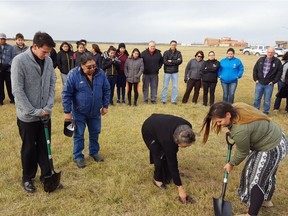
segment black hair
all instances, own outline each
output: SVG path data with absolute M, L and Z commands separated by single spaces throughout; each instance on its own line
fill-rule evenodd
M 233 121 L 238 115 L 236 110 L 232 105 L 232 104 L 224 102 L 217 102 L 211 106 L 209 111 L 204 119 L 201 131 L 205 130 L 204 133 L 203 142 L 205 143 L 207 142 L 210 131 L 210 128 L 212 128 L 216 131 L 217 135 L 220 131 L 221 130 L 221 126 L 217 125 L 218 124 L 211 125 L 212 119 L 215 118 L 224 118 L 226 117 L 226 113 L 229 112 L 231 115 L 231 121 Z
M 45 45 L 50 48 L 54 48 L 56 45 L 52 37 L 48 34 L 44 32 L 39 32 L 41 31 L 37 32 L 36 32 L 33 39 L 33 44 L 35 44 L 38 48 L 39 46 L 39 48 L 44 46 Z
M 141 58 L 141 54 L 138 48 L 134 48 L 132 51 L 131 56 L 133 59 L 133 54 L 134 52 L 138 52 L 139 56 L 137 57 Z
M 91 53 L 87 52 L 83 54 L 82 54 L 80 58 L 80 65 L 85 65 L 87 62 L 92 60 L 95 61 L 95 59 L 92 55 Z
M 229 48 L 226 53 L 230 52 L 234 52 L 232 53 L 235 54 L 235 50 L 233 48 Z
M 16 41 L 19 37 L 20 38 L 24 40 L 24 37 L 22 33 L 17 33 L 15 37 Z
M 60 45 L 60 50 L 63 50 L 63 46 L 66 45 L 69 47 L 68 51 L 71 51 L 71 47 L 69 43 L 65 41 Z
M 115 51 L 116 52 L 117 51 L 115 47 L 114 46 L 110 46 L 107 51 L 108 54 L 110 51 Z
M 97 54 L 98 52 L 101 56 L 102 53 L 98 45 L 99 44 L 92 44 L 92 49 L 94 49 Z
M 197 54 L 201 54 L 202 55 L 202 59 L 204 59 L 204 52 L 201 50 L 200 50 L 196 52 L 195 57 L 199 55 Z
M 85 46 L 87 44 L 87 40 L 83 39 L 82 38 L 79 42 L 84 44 Z
M 176 40 L 172 40 L 171 39 L 170 44 L 175 43 L 177 44 L 177 41 Z

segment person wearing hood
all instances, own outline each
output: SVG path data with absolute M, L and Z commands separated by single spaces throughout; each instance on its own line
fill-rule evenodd
M 70 46 L 68 42 L 63 42 L 60 46 L 60 50 L 57 55 L 57 64 L 61 74 L 62 83 L 63 87 L 67 79 L 67 76 L 68 72 L 72 69 L 73 63 L 73 51 L 71 51 Z
M 215 59 L 215 55 L 214 51 L 210 51 L 208 54 L 208 60 L 204 62 L 200 70 L 201 79 L 203 88 L 203 105 L 206 106 L 207 106 L 208 102 L 208 91 L 210 90 L 210 105 L 211 107 L 214 103 L 215 99 L 215 91 L 217 83 L 218 74 L 218 70 L 220 66 L 220 62 Z
M 13 47 L 13 58 L 17 55 L 26 51 L 29 47 L 25 45 L 25 42 L 23 34 L 19 33 L 17 33 L 15 37 L 16 43 Z
M 242 76 L 244 71 L 244 67 L 240 59 L 234 57 L 235 51 L 232 47 L 227 50 L 227 57 L 221 60 L 220 63 L 220 67 L 218 71 L 218 76 L 220 79 L 223 91 L 223 101 L 226 102 L 230 103 L 234 103 L 234 97 L 238 82 L 238 81 Z
M 116 56 L 116 48 L 112 46 L 110 46 L 108 50 L 103 53 L 102 69 L 103 69 L 106 75 L 110 85 L 110 92 L 111 90 L 110 99 L 110 103 L 111 105 L 115 104 L 113 102 L 114 92 L 115 86 L 117 82 L 119 68 L 121 63 L 119 59 Z
M 120 103 L 120 96 L 122 96 L 122 103 L 125 103 L 125 93 L 126 81 L 126 77 L 124 71 L 124 66 L 127 59 L 129 55 L 129 54 L 126 49 L 126 45 L 124 43 L 120 43 L 116 52 L 116 56 L 120 61 L 121 62 L 120 67 L 118 72 L 117 85 L 117 103 Z M 121 91 L 121 95 L 120 93 Z
M 158 78 L 159 71 L 163 64 L 163 58 L 160 50 L 156 49 L 156 44 L 154 41 L 150 41 L 148 45 L 148 48 L 141 53 L 141 57 L 143 58 L 144 66 L 143 79 L 142 77 L 143 83 L 143 92 L 144 102 L 148 104 L 148 99 L 149 87 L 150 85 L 151 101 L 152 104 L 156 104 L 157 95 L 158 87 L 158 82 L 159 76 Z

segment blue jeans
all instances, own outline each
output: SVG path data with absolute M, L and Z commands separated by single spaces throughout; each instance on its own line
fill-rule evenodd
M 84 156 L 82 152 L 84 149 L 84 136 L 86 125 L 87 125 L 89 133 L 89 155 L 93 157 L 94 156 L 98 154 L 100 147 L 98 141 L 99 134 L 101 129 L 101 117 L 100 112 L 98 116 L 90 116 L 82 114 L 75 112 L 73 112 L 73 119 L 75 123 L 76 126 L 74 132 L 74 146 L 73 151 L 74 159 L 76 160 L 80 160 L 84 159 Z
M 164 73 L 163 87 L 162 92 L 162 97 L 161 101 L 163 102 L 167 102 L 168 88 L 170 80 L 171 78 L 172 82 L 172 88 L 171 101 L 172 103 L 176 103 L 177 102 L 178 94 L 178 72 L 174 73 L 171 74 L 169 73 Z
M 280 107 L 282 98 L 280 98 L 276 97 L 274 105 L 274 110 L 278 110 Z M 280 82 L 279 80 L 277 84 L 278 86 L 278 92 L 279 92 L 281 88 L 285 86 L 285 82 L 282 82 L 280 79 Z
M 274 85 L 265 85 L 258 83 L 256 83 L 255 93 L 254 106 L 255 108 L 260 109 L 261 100 L 264 93 L 264 109 L 263 113 L 268 114 L 269 114 L 271 99 L 271 98 L 273 91 Z
M 234 97 L 236 89 L 238 82 L 230 83 L 225 83 L 221 82 L 222 87 L 223 91 L 223 101 L 225 102 L 232 103 L 230 104 L 234 103 Z

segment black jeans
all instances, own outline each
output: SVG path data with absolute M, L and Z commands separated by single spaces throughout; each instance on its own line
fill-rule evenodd
M 11 102 L 14 102 L 14 97 L 12 93 L 11 80 L 11 76 L 10 67 L 4 69 L 3 65 L 2 68 L 0 72 L 0 103 L 4 101 L 5 97 L 4 88 L 4 83 L 5 81 L 6 85 L 7 92 Z
M 211 107 L 214 103 L 215 99 L 215 91 L 217 83 L 213 82 L 208 82 L 202 81 L 203 91 L 203 105 L 207 106 L 208 104 L 208 90 L 210 94 L 210 105 Z
M 194 86 L 194 94 L 192 100 L 193 103 L 197 103 L 198 97 L 199 97 L 199 93 L 201 86 L 201 80 L 199 79 L 190 79 L 187 81 L 187 85 L 185 93 L 182 100 L 182 103 L 187 103 L 188 100 L 191 92 L 193 89 Z
M 45 176 L 51 176 L 51 171 L 49 163 L 47 145 L 45 136 L 44 127 L 41 121 L 33 122 L 24 122 L 18 119 L 17 120 L 17 124 L 19 129 L 19 133 L 22 140 L 21 156 L 23 176 L 22 177 L 22 181 L 29 181 L 35 177 L 37 171 L 38 163 L 41 169 L 41 173 L 40 180 L 43 181 Z M 49 137 L 51 137 L 51 119 L 48 123 L 49 133 Z
M 138 83 L 129 83 L 128 81 L 128 94 L 127 92 L 128 97 L 128 101 L 131 106 L 131 98 L 132 86 L 134 90 L 134 105 L 138 104 L 137 103 L 138 97 L 139 96 L 138 89 L 138 84 L 140 83 L 136 82 Z

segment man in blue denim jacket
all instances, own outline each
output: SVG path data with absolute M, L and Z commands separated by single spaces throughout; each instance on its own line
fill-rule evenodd
M 74 146 L 73 153 L 75 162 L 79 168 L 83 168 L 86 166 L 83 153 L 82 152 L 84 148 L 84 134 L 86 125 L 88 126 L 89 134 L 89 154 L 95 161 L 100 162 L 105 160 L 98 154 L 100 147 L 98 141 L 99 134 L 101 130 L 101 114 L 104 115 L 108 112 L 108 107 L 110 99 L 110 85 L 102 69 L 96 67 L 96 63 L 92 55 L 88 53 L 84 53 L 80 60 L 80 65 L 72 69 L 69 73 L 62 94 L 65 117 L 65 121 L 72 122 L 72 116 L 75 124 L 74 137 Z

